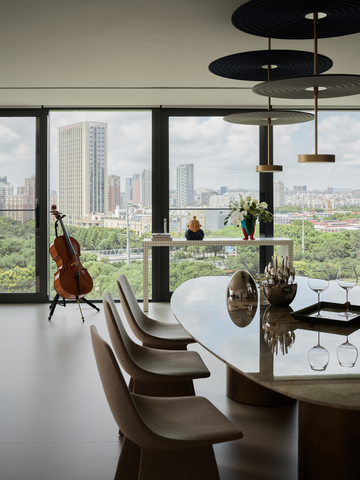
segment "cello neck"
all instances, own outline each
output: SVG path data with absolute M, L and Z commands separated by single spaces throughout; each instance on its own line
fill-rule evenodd
M 60 223 L 63 233 L 64 236 L 71 256 L 75 256 L 77 254 L 76 253 L 73 246 L 69 236 L 63 222 L 61 214 L 56 210 L 56 205 L 53 205 L 51 208 L 53 214 Z
M 63 222 L 61 216 L 60 219 L 59 219 L 62 230 L 68 247 L 70 252 L 71 256 L 75 256 L 76 254 L 69 236 Z

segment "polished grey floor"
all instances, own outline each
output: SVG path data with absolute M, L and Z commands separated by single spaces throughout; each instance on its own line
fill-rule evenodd
M 78 307 L 73 304 L 57 308 L 51 321 L 47 321 L 48 305 L 0 305 L 0 480 L 112 480 L 121 448 L 121 441 L 101 387 L 91 346 L 89 326 L 94 323 L 101 335 L 108 339 L 102 306 L 99 313 L 87 306 L 83 308 L 85 319 L 83 324 L 79 315 Z M 243 431 L 244 437 L 238 441 L 214 446 L 221 480 L 297 480 L 297 404 L 268 408 L 243 405 L 228 399 L 225 394 L 225 365 L 202 348 L 197 345 L 189 347 L 200 352 L 211 373 L 211 378 L 195 381 L 196 393 L 209 399 Z M 172 320 L 169 304 L 150 304 L 149 315 L 164 320 Z

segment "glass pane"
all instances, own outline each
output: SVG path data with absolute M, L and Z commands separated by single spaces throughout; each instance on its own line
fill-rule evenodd
M 351 264 L 360 267 L 360 188 L 358 179 L 359 161 L 359 144 L 360 112 L 336 112 L 320 112 L 318 126 L 318 154 L 335 154 L 335 163 L 320 164 L 297 163 L 297 154 L 314 154 L 315 144 L 315 127 L 314 122 L 297 125 L 274 127 L 274 163 L 283 164 L 284 173 L 274 175 L 275 236 L 282 236 L 294 239 L 295 269 L 299 275 L 308 275 L 311 268 L 321 265 L 325 267 L 333 280 L 340 265 Z
M 35 244 L 35 162 L 36 120 L 32 117 L 1 117 L 0 122 L 0 167 L 1 171 L 0 178 L 0 293 L 36 293 Z
M 170 146 L 169 174 L 170 180 L 170 199 L 169 230 L 172 236 L 183 238 L 189 222 L 195 215 L 200 224 L 206 238 L 217 237 L 243 237 L 238 227 L 223 224 L 228 212 L 229 201 L 239 200 L 239 194 L 259 198 L 259 177 L 255 170 L 259 160 L 259 127 L 236 125 L 225 122 L 222 117 L 171 117 L 169 126 Z M 189 247 L 170 250 L 170 287 L 171 291 L 188 279 L 200 276 L 232 274 L 235 269 L 245 268 L 250 271 L 258 270 L 258 249 L 253 247 L 212 247 Z
M 142 240 L 151 236 L 152 224 L 151 195 L 151 111 L 72 111 L 50 113 L 51 183 L 51 202 L 65 216 L 63 220 L 67 233 L 79 243 L 81 251 L 80 261 L 92 277 L 94 285 L 93 290 L 86 297 L 90 299 L 101 299 L 104 292 L 108 291 L 117 298 L 116 277 L 121 273 L 125 273 L 137 297 L 141 298 L 143 294 L 142 269 Z M 50 279 L 51 297 L 55 294 L 53 283 L 53 275 L 57 270 L 57 263 L 50 261 L 51 272 Z M 54 218 L 52 215 L 50 229 L 51 240 L 55 239 Z M 59 227 L 59 235 L 63 233 Z

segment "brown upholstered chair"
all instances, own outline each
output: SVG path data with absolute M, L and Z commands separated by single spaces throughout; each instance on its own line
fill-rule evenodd
M 118 310 L 110 294 L 106 292 L 103 297 L 103 302 L 106 321 L 112 345 L 119 362 L 131 378 L 129 389 L 134 393 L 152 396 L 184 396 L 195 395 L 193 379 L 210 377 L 210 373 L 197 352 L 185 351 L 161 350 L 145 347 L 134 342 L 129 336 L 123 324 Z
M 97 332 L 95 326 L 91 326 L 91 337 L 96 360 L 103 387 L 111 410 L 116 422 L 125 436 L 114 480 L 197 480 L 201 479 L 212 480 L 220 480 L 212 444 L 239 439 L 243 436 L 242 432 L 216 408 L 213 404 L 203 397 L 149 397 L 130 393 L 115 357 L 110 347 Z
M 128 322 L 135 336 L 146 346 L 159 349 L 186 350 L 188 344 L 195 342 L 193 338 L 186 332 L 180 324 L 176 323 L 168 323 L 154 320 L 147 316 L 141 309 L 136 299 L 125 275 L 122 274 L 117 277 L 117 284 L 120 298 L 123 309 Z

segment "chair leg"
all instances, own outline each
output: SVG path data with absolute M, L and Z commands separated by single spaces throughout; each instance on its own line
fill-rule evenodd
M 122 447 L 115 475 L 114 480 L 138 480 L 139 476 L 140 463 L 141 455 L 141 451 L 140 447 L 132 442 L 127 438 L 125 438 Z
M 206 447 L 175 450 L 142 450 L 139 476 L 138 480 L 198 480 L 202 479 L 211 480 L 220 480 L 220 479 L 212 445 Z

